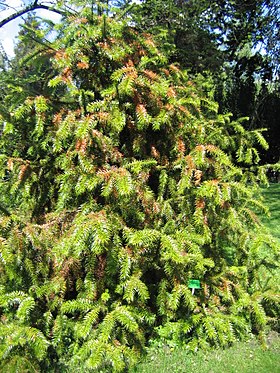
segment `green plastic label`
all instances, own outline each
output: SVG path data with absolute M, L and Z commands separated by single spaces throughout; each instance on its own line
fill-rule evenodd
M 189 279 L 188 286 L 190 288 L 194 289 L 198 289 L 202 288 L 200 286 L 200 282 L 199 280 L 191 279 L 190 281 Z

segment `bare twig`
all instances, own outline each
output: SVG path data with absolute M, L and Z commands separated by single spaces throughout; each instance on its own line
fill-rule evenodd
M 0 28 L 2 27 L 11 21 L 29 12 L 40 9 L 44 9 L 61 15 L 66 15 L 67 13 L 62 10 L 54 8 L 54 7 L 48 5 L 40 4 L 39 5 L 38 0 L 36 0 L 30 5 L 29 5 L 22 9 L 17 11 L 4 19 L 1 21 L 0 22 Z

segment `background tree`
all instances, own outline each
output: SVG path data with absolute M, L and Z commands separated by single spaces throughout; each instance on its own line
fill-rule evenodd
M 274 0 L 269 1 L 259 0 L 247 2 L 241 1 L 219 1 L 214 3 L 207 1 L 172 1 L 148 0 L 140 3 L 135 9 L 135 19 L 138 26 L 142 31 L 148 30 L 161 39 L 165 33 L 166 50 L 171 62 L 178 62 L 193 73 L 202 72 L 213 75 L 216 88 L 215 97 L 219 103 L 221 113 L 232 112 L 235 118 L 242 116 L 250 116 L 249 128 L 258 128 L 269 127 L 268 139 L 270 146 L 270 151 L 263 154 L 263 162 L 274 163 L 279 160 L 279 148 L 272 139 L 278 136 L 279 119 L 277 115 L 270 115 L 263 109 L 278 100 L 279 82 L 279 52 L 279 23 L 280 17 L 279 8 Z

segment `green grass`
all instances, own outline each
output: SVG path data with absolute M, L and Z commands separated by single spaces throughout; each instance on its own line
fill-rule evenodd
M 207 352 L 200 351 L 195 354 L 188 353 L 187 351 L 179 348 L 174 350 L 167 348 L 160 350 L 150 350 L 145 360 L 139 364 L 129 372 L 134 373 L 192 373 L 276 373 L 280 372 L 280 336 L 275 333 L 271 333 L 269 339 L 269 347 L 265 350 L 254 340 L 247 342 L 241 342 L 237 343 L 232 347 L 224 350 L 218 349 Z
M 262 188 L 262 194 L 264 198 L 264 203 L 269 209 L 269 216 L 264 214 L 259 216 L 261 221 L 265 226 L 269 234 L 271 234 L 280 248 L 280 183 L 272 183 L 266 188 Z M 280 271 L 278 270 L 273 276 L 270 281 L 280 284 Z M 264 279 L 272 275 L 265 269 L 263 267 L 260 271 Z
M 267 188 L 263 188 L 263 195 L 265 199 L 265 204 L 268 205 L 270 212 L 270 216 L 263 216 L 261 219 L 262 221 L 265 225 L 270 231 L 273 236 L 278 239 L 278 240 L 280 244 L 280 183 L 269 184 L 271 185 Z
M 226 349 L 218 349 L 207 352 L 198 351 L 195 355 L 181 348 L 173 349 L 165 347 L 158 349 L 153 348 L 148 351 L 146 358 L 135 367 L 130 373 L 203 373 L 280 373 L 280 335 L 273 331 L 268 338 L 268 348 L 264 350 L 254 339 L 246 342 L 239 342 L 230 348 Z M 259 217 L 273 236 L 280 242 L 280 184 L 272 184 L 267 188 L 263 189 L 263 195 L 265 199 L 265 204 L 269 206 L 270 213 L 270 217 L 264 216 Z

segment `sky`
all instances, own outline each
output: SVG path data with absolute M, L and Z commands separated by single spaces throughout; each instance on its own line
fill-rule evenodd
M 14 44 L 16 40 L 16 36 L 19 31 L 19 24 L 22 23 L 22 18 L 20 17 L 10 22 L 1 28 L 0 29 L 0 42 L 8 56 L 11 57 L 14 55 Z M 7 0 L 6 3 L 8 3 L 10 8 L 6 8 L 6 10 L 0 10 L 0 20 L 4 19 L 15 12 L 15 10 L 20 10 L 23 6 L 23 0 Z M 38 10 L 35 14 L 44 18 L 48 18 L 54 20 L 59 19 L 60 16 L 55 13 L 44 10 Z
M 12 21 L 0 29 L 0 41 L 2 44 L 6 52 L 9 56 L 13 56 L 14 42 L 14 38 L 18 32 L 19 31 L 18 24 L 20 22 L 20 18 L 16 20 Z M 0 18 L 1 20 L 7 17 L 13 13 L 15 9 L 8 8 L 5 10 L 1 10 L 0 13 Z M 21 7 L 23 1 L 19 0 L 9 0 L 9 6 L 16 9 Z

